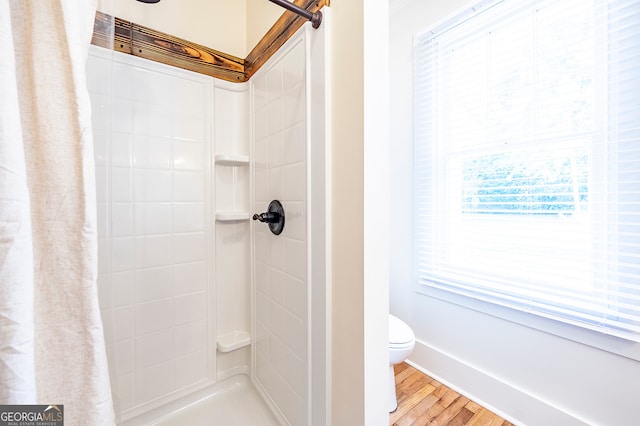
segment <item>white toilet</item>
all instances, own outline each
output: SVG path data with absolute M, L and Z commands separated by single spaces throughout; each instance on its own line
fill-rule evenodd
M 415 335 L 408 325 L 393 315 L 389 314 L 389 342 L 388 346 L 389 356 L 389 412 L 394 412 L 397 408 L 397 401 L 395 385 L 394 365 L 404 361 L 411 353 L 415 345 Z

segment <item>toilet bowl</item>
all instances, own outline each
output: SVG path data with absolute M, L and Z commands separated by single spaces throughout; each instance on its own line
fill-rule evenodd
M 394 365 L 404 361 L 411 353 L 415 345 L 415 335 L 408 325 L 393 315 L 389 315 L 389 341 L 388 345 L 389 359 L 389 412 L 395 411 L 397 407 L 397 400 L 395 382 Z

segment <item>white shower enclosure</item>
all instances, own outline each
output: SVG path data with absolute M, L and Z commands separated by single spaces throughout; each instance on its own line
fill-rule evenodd
M 99 217 L 99 291 L 116 413 L 119 424 L 144 415 L 241 373 L 247 375 L 281 424 L 325 424 L 327 419 L 327 302 L 326 285 L 327 187 L 327 149 L 325 123 L 325 32 L 306 25 L 246 83 L 231 83 L 92 46 L 88 64 L 89 84 L 93 107 Z M 280 200 L 285 210 L 285 228 L 279 237 L 270 233 L 266 225 L 250 220 L 253 213 L 264 212 L 272 199 Z

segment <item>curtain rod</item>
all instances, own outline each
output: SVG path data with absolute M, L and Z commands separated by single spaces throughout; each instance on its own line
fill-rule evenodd
M 286 0 L 269 0 L 272 2 L 310 21 L 311 21 L 313 28 L 317 29 L 320 25 L 322 20 L 322 13 L 319 11 L 315 12 L 311 12 L 292 3 Z

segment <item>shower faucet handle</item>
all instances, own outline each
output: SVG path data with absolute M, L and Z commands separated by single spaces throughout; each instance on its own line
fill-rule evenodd
M 264 223 L 268 224 L 270 231 L 275 235 L 279 235 L 283 230 L 285 222 L 285 214 L 284 209 L 281 203 L 277 200 L 272 200 L 269 204 L 267 211 L 262 213 L 253 215 L 253 221 L 257 220 Z
M 253 220 L 259 220 L 260 222 L 267 223 L 278 223 L 278 222 L 280 218 L 280 214 L 276 212 L 270 212 L 272 211 L 268 212 L 264 212 L 259 214 L 254 214 L 253 216 Z

